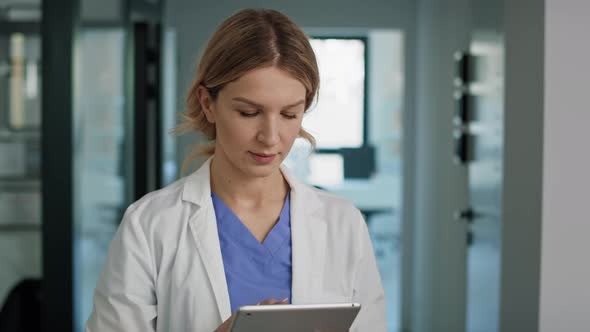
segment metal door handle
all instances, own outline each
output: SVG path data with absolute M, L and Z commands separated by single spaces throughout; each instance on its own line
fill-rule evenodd
M 460 221 L 465 221 L 468 223 L 472 223 L 476 217 L 477 215 L 475 211 L 470 207 L 467 208 L 456 212 L 455 212 L 454 216 L 455 220 Z

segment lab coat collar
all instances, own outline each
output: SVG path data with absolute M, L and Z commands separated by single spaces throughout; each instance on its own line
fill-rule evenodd
M 205 268 L 217 304 L 217 308 L 220 316 L 221 322 L 225 321 L 231 314 L 231 310 L 228 290 L 225 276 L 214 208 L 212 204 L 210 182 L 210 166 L 211 158 L 209 158 L 199 169 L 187 177 L 183 186 L 182 196 L 182 200 L 196 205 L 196 208 L 189 217 L 189 226 L 199 254 Z
M 184 184 L 182 195 L 182 200 L 196 204 L 201 207 L 206 205 L 211 202 L 210 171 L 212 156 L 203 163 L 201 167 L 190 175 L 188 177 Z M 314 213 L 320 206 L 317 197 L 317 193 L 308 185 L 301 181 L 293 175 L 287 166 L 281 164 L 280 169 L 290 187 L 292 192 L 299 196 L 304 210 L 308 213 Z
M 281 170 L 291 189 L 291 226 L 292 248 L 292 303 L 300 303 L 313 302 L 313 294 L 318 294 L 320 290 L 324 264 L 326 229 L 325 220 L 317 213 L 321 208 L 320 198 L 315 190 L 295 177 L 286 166 L 281 165 Z M 189 224 L 199 252 L 206 269 L 218 307 L 220 316 L 223 321 L 231 315 L 230 303 L 220 246 L 214 209 L 212 204 L 210 182 L 210 171 L 211 157 L 196 171 L 187 177 L 183 187 L 182 200 L 198 205 L 196 211 L 190 218 Z
M 197 170 L 187 177 L 183 187 L 182 200 L 196 204 L 201 207 L 204 206 L 211 201 L 210 172 L 210 166 L 212 158 L 210 156 Z

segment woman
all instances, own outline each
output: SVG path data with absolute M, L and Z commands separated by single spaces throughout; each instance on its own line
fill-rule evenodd
M 266 304 L 359 302 L 363 306 L 352 327 L 352 331 L 385 331 L 385 309 L 383 292 L 366 226 L 359 211 L 346 201 L 300 182 L 281 164 L 298 136 L 313 142 L 313 138 L 301 128 L 302 118 L 318 91 L 319 77 L 315 57 L 305 33 L 283 14 L 272 10 L 244 10 L 225 20 L 211 38 L 199 64 L 196 77 L 188 94 L 186 120 L 179 129 L 200 131 L 210 142 L 208 149 L 192 155 L 193 159 L 203 153 L 211 156 L 197 171 L 167 187 L 147 195 L 129 207 L 109 250 L 107 261 L 95 291 L 94 308 L 87 324 L 87 331 L 227 331 L 233 313 L 240 305 L 262 303 Z

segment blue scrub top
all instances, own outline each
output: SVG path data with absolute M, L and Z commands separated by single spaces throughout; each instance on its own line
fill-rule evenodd
M 249 230 L 220 198 L 212 192 L 212 199 L 216 217 L 221 250 L 231 306 L 231 311 L 235 312 L 240 306 L 251 305 L 270 298 L 281 300 L 288 298 L 291 304 L 291 287 L 292 277 L 290 207 L 290 191 L 287 195 L 278 221 L 261 244 Z

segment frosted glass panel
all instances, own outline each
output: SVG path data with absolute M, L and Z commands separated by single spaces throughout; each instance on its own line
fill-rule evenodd
M 86 320 L 91 312 L 93 295 L 96 283 L 106 257 L 108 246 L 121 219 L 123 211 L 127 204 L 125 197 L 126 181 L 124 175 L 124 164 L 131 162 L 124 152 L 125 124 L 124 76 L 125 72 L 125 34 L 122 28 L 85 28 L 79 32 L 75 69 L 74 110 L 76 127 L 74 140 L 75 174 L 75 190 L 74 213 L 75 218 L 74 259 L 74 285 L 75 331 L 82 331 Z
M 41 232 L 41 206 L 42 198 L 40 174 L 40 127 L 41 123 L 40 100 L 40 39 L 37 35 L 19 32 L 19 26 L 12 26 L 13 21 L 2 21 L 5 29 L 0 35 L 0 310 L 4 306 L 11 291 L 25 279 L 39 279 L 42 273 Z

